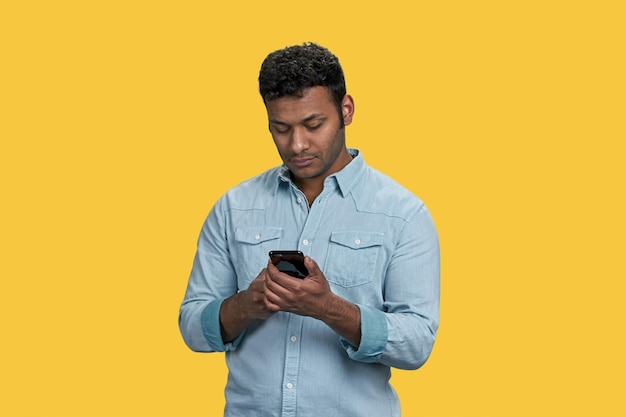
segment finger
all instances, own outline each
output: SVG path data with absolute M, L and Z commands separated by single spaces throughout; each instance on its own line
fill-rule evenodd
M 268 310 L 273 311 L 278 311 L 282 310 L 282 300 L 280 296 L 266 286 L 264 293 L 265 303 Z
M 284 290 L 293 290 L 298 282 L 294 278 L 282 272 L 274 265 L 270 263 L 267 268 L 269 279 L 265 282 L 276 292 L 281 291 L 280 287 Z
M 281 307 L 275 303 L 271 301 L 266 297 L 265 307 L 268 311 L 275 312 L 281 311 Z
M 278 283 L 282 282 L 282 272 L 274 265 L 270 262 L 271 263 L 268 263 L 267 271 L 267 275 L 269 279 L 272 283 Z
M 290 292 L 289 283 L 293 278 L 286 276 L 286 278 L 282 275 L 285 275 L 276 269 L 276 274 L 269 273 L 268 278 L 265 282 L 265 291 L 270 292 L 277 297 L 281 298 Z
M 281 286 L 279 280 L 280 282 L 280 271 L 270 262 L 266 270 L 266 277 L 264 284 L 265 292 L 270 292 L 275 293 L 280 290 Z
M 320 273 L 321 273 L 321 271 L 318 265 L 311 257 L 307 256 L 305 256 L 304 263 L 306 267 L 309 272 L 309 275 L 316 275 Z
M 268 264 L 266 268 L 265 268 L 270 275 L 274 275 L 278 272 L 279 272 L 276 266 L 270 261 L 268 261 Z

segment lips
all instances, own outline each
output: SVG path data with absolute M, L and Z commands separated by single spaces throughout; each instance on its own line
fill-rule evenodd
M 291 164 L 296 167 L 302 168 L 308 166 L 313 162 L 314 158 L 315 157 L 307 157 L 303 158 L 294 158 L 290 159 Z

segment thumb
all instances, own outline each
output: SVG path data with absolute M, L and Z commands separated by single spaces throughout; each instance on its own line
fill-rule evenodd
M 309 275 L 317 275 L 321 273 L 321 271 L 317 263 L 311 258 L 307 255 L 304 260 L 305 267 L 306 267 L 309 273 Z

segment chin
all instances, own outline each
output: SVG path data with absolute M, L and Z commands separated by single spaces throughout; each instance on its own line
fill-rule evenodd
M 315 171 L 316 172 L 306 169 L 297 169 L 299 168 L 291 169 L 290 167 L 290 171 L 294 177 L 301 179 L 309 179 L 317 177 L 320 175 L 319 173 Z

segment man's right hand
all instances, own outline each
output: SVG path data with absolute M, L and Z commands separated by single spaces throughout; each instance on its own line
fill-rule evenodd
M 278 310 L 271 310 L 268 308 L 269 304 L 266 297 L 266 279 L 268 275 L 267 268 L 264 268 L 256 278 L 251 283 L 248 289 L 239 293 L 241 300 L 240 308 L 245 309 L 247 315 L 252 319 L 266 319 L 273 315 Z
M 276 311 L 269 309 L 265 293 L 265 282 L 267 275 L 267 269 L 264 268 L 246 290 L 240 292 L 228 298 L 222 303 L 220 311 L 220 321 L 222 337 L 224 343 L 230 342 L 237 338 L 247 327 L 250 323 L 256 319 L 266 319 L 272 316 Z

